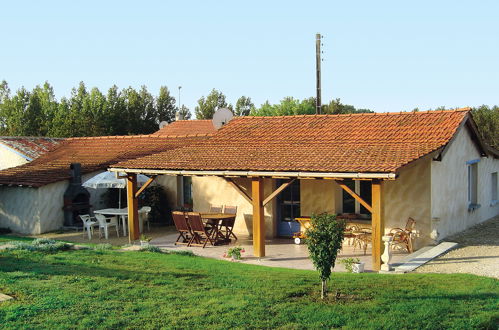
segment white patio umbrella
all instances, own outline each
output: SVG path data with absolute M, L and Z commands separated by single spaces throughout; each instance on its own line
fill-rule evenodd
M 115 172 L 106 171 L 95 176 L 88 180 L 82 184 L 85 187 L 97 189 L 100 188 L 119 188 L 119 208 L 121 208 L 121 189 L 126 188 L 126 179 L 117 178 Z M 149 179 L 149 177 L 138 173 L 137 178 L 137 183 L 139 187 L 146 183 Z M 118 176 L 125 176 L 125 173 L 120 172 Z

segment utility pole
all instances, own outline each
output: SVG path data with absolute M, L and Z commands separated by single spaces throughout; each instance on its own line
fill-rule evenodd
M 178 100 L 178 108 L 180 112 L 180 104 L 181 106 L 180 99 L 180 91 L 182 87 L 183 86 L 178 86 L 178 91 L 179 95 Z
M 316 114 L 321 114 L 322 112 L 321 91 L 321 41 L 322 37 L 320 33 L 317 33 L 316 36 L 316 86 L 317 90 L 316 101 Z
M 183 119 L 182 115 L 181 114 L 181 108 L 180 97 L 180 93 L 182 86 L 178 86 L 178 110 L 176 114 L 176 121 Z

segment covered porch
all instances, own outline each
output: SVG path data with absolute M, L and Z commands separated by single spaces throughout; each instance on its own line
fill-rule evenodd
M 251 225 L 251 235 L 239 240 L 235 244 L 247 247 L 246 252 L 246 260 L 250 261 L 249 255 L 256 261 L 271 265 L 278 260 L 296 260 L 293 262 L 303 262 L 311 267 L 305 245 L 294 247 L 291 239 L 273 239 L 273 235 L 268 234 L 273 231 L 265 221 L 265 206 L 273 201 L 287 188 L 294 182 L 298 180 L 324 180 L 336 182 L 339 187 L 364 207 L 371 215 L 370 226 L 372 230 L 370 247 L 367 252 L 368 259 L 359 248 L 356 254 L 351 247 L 345 246 L 344 256 L 353 256 L 369 260 L 370 269 L 377 271 L 381 269 L 381 256 L 383 252 L 382 236 L 386 233 L 383 218 L 383 181 L 388 180 L 394 180 L 396 175 L 387 173 L 310 173 L 272 172 L 196 171 L 122 169 L 112 169 L 112 171 L 125 171 L 128 184 L 128 211 L 130 242 L 139 239 L 137 199 L 141 192 L 146 189 L 147 184 L 138 190 L 136 181 L 137 173 L 146 173 L 151 175 L 151 182 L 158 175 L 208 177 L 218 177 L 223 179 L 251 205 L 251 214 L 244 214 L 250 217 Z M 371 190 L 370 203 L 346 185 L 344 181 L 354 179 L 369 183 Z M 270 180 L 274 181 L 278 178 L 280 183 L 270 191 L 264 191 L 264 184 Z M 211 248 L 196 254 L 202 255 L 207 254 L 224 254 L 219 250 Z M 240 184 L 235 178 L 242 178 L 250 183 L 249 187 Z M 168 245 L 169 239 L 154 241 L 153 244 Z M 286 257 L 286 253 L 294 254 L 298 253 L 297 257 L 290 256 Z

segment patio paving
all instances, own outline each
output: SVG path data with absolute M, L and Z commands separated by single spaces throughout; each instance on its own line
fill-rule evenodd
M 174 243 L 178 235 L 177 232 L 160 237 L 155 238 L 149 243 L 162 248 L 176 250 L 186 250 L 191 251 L 195 254 L 200 256 L 224 260 L 230 260 L 222 256 L 230 247 L 237 246 L 243 247 L 245 251 L 240 262 L 258 265 L 298 269 L 313 270 L 314 268 L 312 263 L 308 256 L 307 246 L 303 244 L 299 245 L 294 244 L 292 239 L 288 238 L 275 238 L 270 240 L 266 240 L 266 256 L 262 258 L 253 257 L 253 249 L 251 237 L 245 236 L 238 236 L 238 240 L 227 245 L 199 247 L 187 247 L 184 245 L 175 245 Z M 368 247 L 366 255 L 358 247 L 356 250 L 351 246 L 344 244 L 343 248 L 338 257 L 336 266 L 332 271 L 345 271 L 344 267 L 338 263 L 340 259 L 349 257 L 358 258 L 365 263 L 365 271 L 372 271 L 372 265 L 371 248 Z M 397 264 L 402 263 L 409 254 L 395 251 L 393 251 L 392 263 Z
M 238 241 L 232 241 L 229 245 L 212 246 L 208 245 L 204 248 L 200 247 L 187 247 L 184 245 L 175 245 L 174 243 L 178 235 L 174 227 L 163 227 L 151 226 L 151 230 L 146 232 L 145 235 L 152 238 L 150 244 L 166 249 L 192 251 L 195 255 L 223 260 L 230 260 L 222 256 L 230 247 L 237 246 L 243 247 L 245 251 L 242 256 L 243 258 L 239 262 L 266 266 L 298 269 L 313 270 L 314 268 L 312 263 L 308 256 L 307 246 L 303 244 L 297 246 L 291 238 L 276 238 L 266 240 L 266 257 L 262 258 L 253 257 L 253 247 L 251 237 L 247 236 L 238 235 Z M 98 237 L 98 230 L 90 241 L 87 236 L 83 236 L 82 231 L 64 231 L 62 232 L 53 232 L 35 236 L 36 237 L 43 237 L 61 240 L 78 244 L 100 244 L 107 243 L 117 246 L 122 246 L 128 244 L 128 237 L 116 237 L 116 232 L 110 230 L 110 236 L 108 240 Z M 367 248 L 366 255 L 359 249 L 354 250 L 354 248 L 345 243 L 342 250 L 338 256 L 337 264 L 332 271 L 345 271 L 344 267 L 338 263 L 340 259 L 349 257 L 358 258 L 365 263 L 365 271 L 372 271 L 372 266 L 371 247 Z M 395 266 L 403 263 L 409 254 L 396 251 L 393 251 L 391 263 Z M 133 250 L 139 247 L 132 246 L 127 250 Z

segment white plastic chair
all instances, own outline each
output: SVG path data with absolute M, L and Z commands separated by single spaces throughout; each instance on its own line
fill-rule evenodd
M 91 240 L 93 232 L 93 228 L 98 225 L 97 221 L 94 221 L 92 217 L 90 215 L 86 214 L 87 215 L 79 215 L 79 216 L 83 223 L 83 236 L 85 236 L 85 230 L 86 230 L 88 235 L 88 239 Z
M 149 214 L 151 211 L 151 207 L 149 206 L 144 206 L 140 209 L 139 213 L 141 217 L 142 221 L 142 225 L 145 223 L 143 222 L 147 222 L 148 231 L 150 231 L 149 217 L 148 219 Z M 142 232 L 142 227 L 141 230 Z
M 119 228 L 118 221 L 116 216 L 107 218 L 104 215 L 100 214 L 95 214 L 95 216 L 99 224 L 99 235 L 100 239 L 102 237 L 101 230 L 102 229 L 104 230 L 104 234 L 106 239 L 110 238 L 109 237 L 109 232 L 108 228 L 111 227 L 115 227 L 117 233 L 117 237 L 119 237 Z

